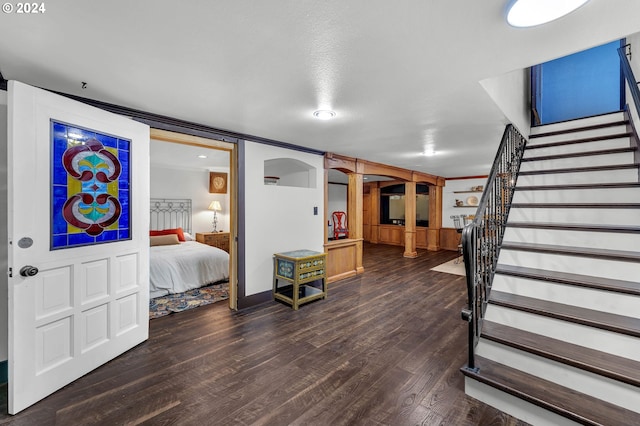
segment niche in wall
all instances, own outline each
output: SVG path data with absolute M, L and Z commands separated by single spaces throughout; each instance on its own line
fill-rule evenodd
M 308 188 L 317 188 L 317 172 L 316 168 L 305 162 L 291 158 L 277 158 L 264 161 L 264 169 L 265 185 L 271 185 Z

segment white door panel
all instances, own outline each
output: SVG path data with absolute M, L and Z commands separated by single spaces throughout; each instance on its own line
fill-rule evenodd
M 9 411 L 13 415 L 148 338 L 148 260 L 149 128 L 141 123 L 94 108 L 45 91 L 12 81 L 9 85 L 9 130 L 8 205 L 9 267 L 13 269 L 9 282 Z M 123 155 L 105 169 L 103 164 L 89 166 L 94 180 L 70 179 L 68 184 L 58 185 L 60 175 L 54 146 L 54 123 L 64 123 L 66 137 L 55 141 L 69 144 L 64 153 L 85 142 L 71 135 L 73 125 L 87 134 L 94 131 L 96 141 L 114 136 L 128 142 L 112 147 L 104 142 L 95 158 L 109 158 Z M 76 189 L 79 194 L 93 191 L 93 204 L 64 205 L 66 222 L 61 221 L 63 206 L 56 203 L 61 190 L 73 194 Z M 90 162 L 94 150 L 82 148 L 83 152 L 68 163 L 79 169 L 85 160 Z M 32 265 L 40 270 L 35 276 L 22 277 L 19 272 L 24 265 Z M 101 180 L 100 171 L 117 176 L 130 176 L 130 184 L 124 179 Z M 103 226 L 97 231 L 82 226 L 95 219 L 94 227 Z M 116 200 L 103 203 L 100 193 Z M 111 217 L 118 218 L 121 222 L 99 221 Z M 59 246 L 63 239 L 71 247 Z M 68 220 L 70 214 L 82 221 Z M 121 229 L 121 223 L 127 223 L 126 229 Z

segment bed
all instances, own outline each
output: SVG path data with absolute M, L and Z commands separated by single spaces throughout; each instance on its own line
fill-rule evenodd
M 191 199 L 158 199 L 152 198 L 150 206 L 150 214 L 151 244 L 159 244 L 150 246 L 150 299 L 170 294 L 182 292 L 229 279 L 229 254 L 223 250 L 194 241 L 191 235 Z M 184 241 L 178 241 L 179 231 L 172 232 L 179 229 L 182 231 Z M 175 237 L 156 238 L 158 235 L 175 235 Z

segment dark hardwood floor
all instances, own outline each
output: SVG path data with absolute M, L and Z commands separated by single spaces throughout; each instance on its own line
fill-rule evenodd
M 525 425 L 521 422 L 464 395 L 463 376 L 459 370 L 466 360 L 466 325 L 460 318 L 460 310 L 466 302 L 464 277 L 431 271 L 432 267 L 456 257 L 456 252 L 420 252 L 417 259 L 402 258 L 403 247 L 365 245 L 365 274 L 329 285 L 329 298 L 304 305 L 297 312 L 282 303 L 272 302 L 238 312 L 231 312 L 223 302 L 150 321 L 149 340 L 15 416 L 0 415 L 0 423 L 19 425 L 135 425 L 477 425 Z M 6 414 L 6 385 L 1 390 Z

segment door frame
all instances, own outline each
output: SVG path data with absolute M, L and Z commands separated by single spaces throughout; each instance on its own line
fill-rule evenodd
M 237 154 L 237 145 L 232 143 L 219 140 L 159 129 L 152 127 L 150 131 L 150 139 L 165 142 L 225 151 L 229 153 L 229 172 L 228 187 L 230 198 L 230 241 L 229 290 L 229 308 L 232 310 L 238 310 L 238 268 L 237 231 L 238 207 L 237 202 L 238 198 L 237 183 L 238 179 Z
M 617 43 L 619 47 L 624 46 L 626 42 L 626 38 L 613 41 L 596 46 L 542 63 L 530 66 L 530 73 L 531 121 L 531 126 L 537 126 L 561 122 L 574 120 L 582 117 L 572 117 L 553 120 L 546 119 L 543 121 L 545 114 L 543 100 L 545 96 L 543 68 L 545 65 L 562 60 L 566 61 L 569 60 L 576 62 L 576 58 L 582 58 L 587 52 L 594 51 L 609 45 L 614 45 Z M 616 51 L 614 60 L 618 67 L 619 91 L 619 102 L 618 111 L 623 110 L 626 103 L 625 81 L 621 65 Z M 592 115 L 597 115 L 606 114 L 617 110 L 608 111 L 604 110 L 596 112 Z

